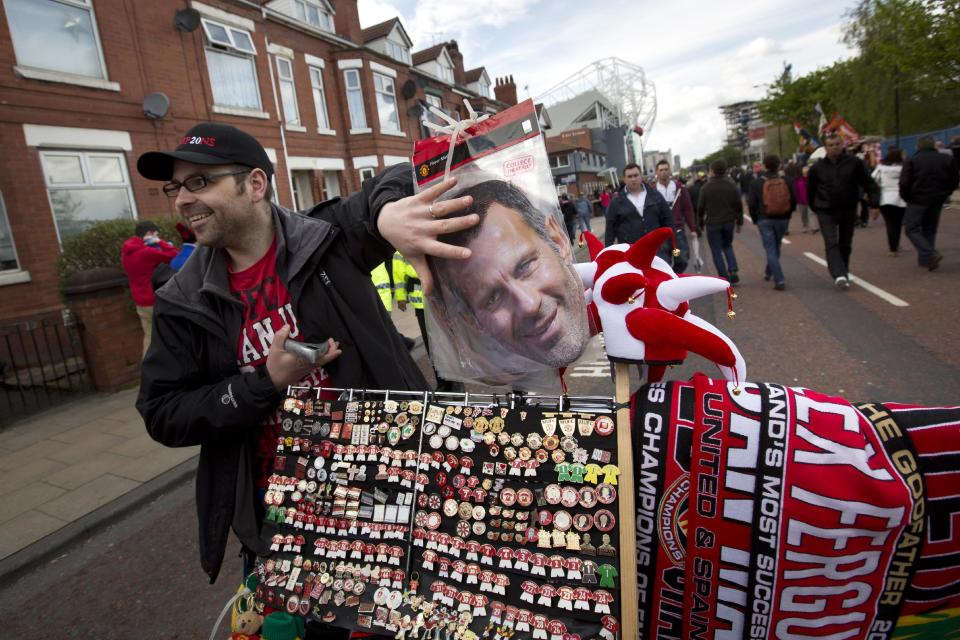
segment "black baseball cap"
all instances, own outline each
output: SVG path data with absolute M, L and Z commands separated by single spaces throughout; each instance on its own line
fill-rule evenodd
M 238 164 L 261 169 L 270 177 L 274 172 L 273 166 L 263 147 L 255 138 L 235 127 L 220 123 L 205 122 L 195 125 L 181 138 L 176 150 L 171 152 L 155 151 L 145 153 L 138 158 L 137 167 L 138 171 L 143 177 L 153 180 L 168 180 L 172 178 L 174 162 L 180 160 L 196 164 L 207 165 Z

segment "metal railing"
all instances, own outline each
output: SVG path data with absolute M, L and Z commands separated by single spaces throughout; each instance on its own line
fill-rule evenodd
M 0 425 L 5 425 L 36 412 L 78 397 L 92 390 L 83 353 L 78 323 L 69 311 L 65 309 L 24 321 L 0 327 Z

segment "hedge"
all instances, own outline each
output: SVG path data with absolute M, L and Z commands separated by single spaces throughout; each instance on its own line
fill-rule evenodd
M 122 244 L 130 237 L 134 235 L 136 224 L 140 221 L 129 219 L 118 219 L 98 222 L 82 233 L 65 241 L 57 265 L 61 286 L 68 277 L 78 272 L 99 267 L 122 269 L 120 260 Z M 182 243 L 180 237 L 175 228 L 176 221 L 168 218 L 150 219 L 159 227 L 161 237 L 179 247 Z

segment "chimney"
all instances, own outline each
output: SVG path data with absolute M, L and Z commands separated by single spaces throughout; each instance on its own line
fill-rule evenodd
M 461 86 L 466 86 L 464 63 L 463 65 L 463 55 L 459 52 L 458 43 L 454 40 L 450 40 L 446 45 L 447 51 L 453 64 L 454 72 L 454 80 L 456 85 Z
M 331 4 L 334 8 L 335 12 L 334 19 L 334 25 L 336 34 L 353 42 L 358 44 L 362 44 L 362 38 L 358 10 L 358 4 L 357 0 L 334 0 Z
M 517 90 L 512 75 L 500 78 L 496 78 L 494 90 L 495 94 L 497 100 L 511 106 L 517 105 Z

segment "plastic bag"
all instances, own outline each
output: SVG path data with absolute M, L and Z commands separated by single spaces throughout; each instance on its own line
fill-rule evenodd
M 582 283 L 573 267 L 573 250 L 557 203 L 557 193 L 533 103 L 529 100 L 469 127 L 458 137 L 449 163 L 450 134 L 416 142 L 413 164 L 418 192 L 444 179 L 448 163 L 459 184 L 443 198 L 473 195 L 475 204 L 456 215 L 481 214 L 481 223 L 471 230 L 440 237 L 441 241 L 471 248 L 472 256 L 467 260 L 429 259 L 435 286 L 427 301 L 427 330 L 431 356 L 438 374 L 447 379 L 536 391 L 560 391 L 559 369 L 572 365 L 585 354 L 593 333 L 586 309 Z

